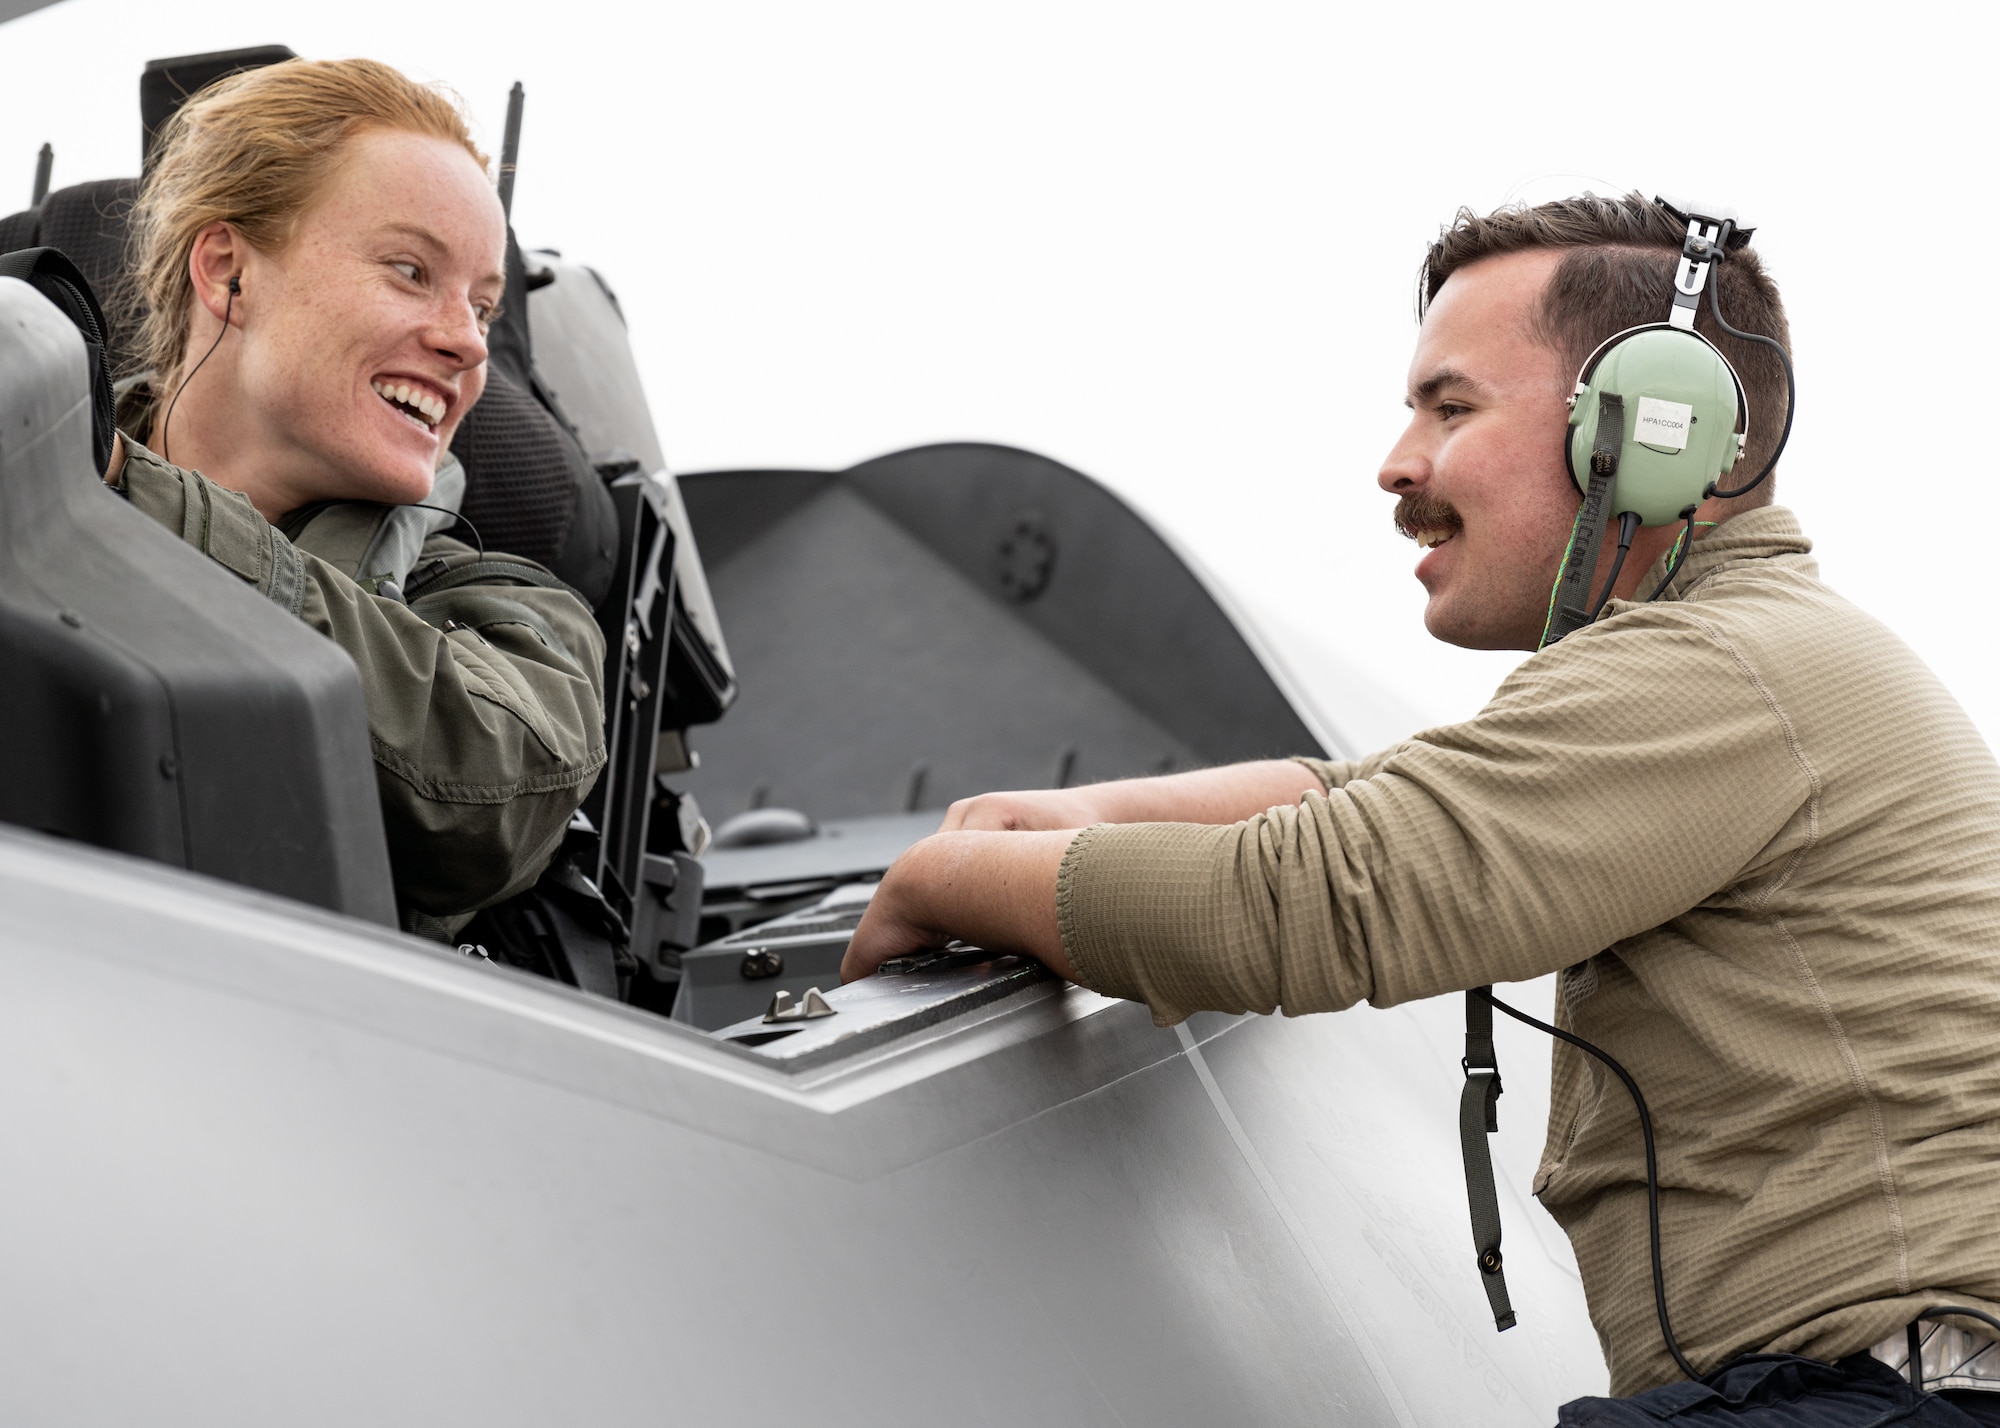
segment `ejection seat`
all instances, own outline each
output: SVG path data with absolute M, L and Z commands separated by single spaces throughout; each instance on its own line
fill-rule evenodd
M 611 755 L 566 844 L 562 882 L 488 932 L 509 934 L 511 961 L 594 991 L 656 1002 L 671 998 L 677 950 L 694 945 L 702 872 L 690 851 L 696 833 L 656 774 L 685 768 L 686 726 L 716 718 L 734 697 L 734 683 L 679 496 L 664 473 L 615 300 L 595 274 L 548 257 L 526 260 L 509 227 L 504 315 L 492 332 L 486 393 L 461 424 L 452 446 L 467 475 L 456 535 L 543 563 L 593 605 L 606 636 L 607 740 Z M 101 180 L 48 191 L 50 159 L 45 149 L 30 209 L 0 219 L 0 252 L 46 246 L 62 249 L 106 302 L 107 349 L 116 375 L 131 375 L 135 364 L 127 227 L 140 179 Z M 351 911 L 357 906 L 314 893 L 296 878 L 256 872 L 256 853 L 238 848 L 217 862 L 182 846 L 133 839 L 91 823 L 8 807 L 0 815 Z M 283 46 L 152 61 L 140 82 L 147 154 L 160 127 L 186 97 L 223 75 L 293 57 Z M 580 432 L 536 367 L 529 321 L 530 291 L 576 344 L 592 347 L 589 406 L 591 438 Z M 159 544 L 123 522 L 118 540 Z M 166 670 L 157 675 L 171 703 L 176 677 Z M 34 659 L 19 646 L 0 655 Z M 386 892 L 363 901 L 378 911 Z

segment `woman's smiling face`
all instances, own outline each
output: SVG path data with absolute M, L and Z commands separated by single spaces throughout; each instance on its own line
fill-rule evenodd
M 440 456 L 485 382 L 486 332 L 504 289 L 506 220 L 486 173 L 463 147 L 442 139 L 400 131 L 366 130 L 350 139 L 320 195 L 301 215 L 290 242 L 274 254 L 241 246 L 240 347 L 232 364 L 234 412 L 265 468 L 252 479 L 267 487 L 279 511 L 323 500 L 357 499 L 396 504 L 427 499 Z

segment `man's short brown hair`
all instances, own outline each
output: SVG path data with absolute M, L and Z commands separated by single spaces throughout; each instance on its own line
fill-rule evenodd
M 1429 249 L 1419 281 L 1419 318 L 1454 271 L 1491 256 L 1541 249 L 1568 249 L 1545 289 L 1535 320 L 1536 334 L 1576 370 L 1604 340 L 1627 328 L 1665 321 L 1686 225 L 1635 191 L 1617 199 L 1586 195 L 1536 205 L 1504 207 L 1484 217 L 1463 208 Z M 1714 328 L 1706 293 L 1695 325 L 1733 364 L 1743 384 L 1750 412 L 1749 440 L 1744 457 L 1721 482 L 1727 488 L 1753 479 L 1773 451 L 1784 422 L 1788 389 L 1781 363 L 1770 348 L 1733 338 Z M 1734 327 L 1774 338 L 1790 352 L 1788 325 L 1779 293 L 1754 250 L 1745 246 L 1710 269 L 1709 284 L 1718 284 L 1722 313 Z M 1775 475 L 1740 501 L 1745 507 L 1769 503 Z

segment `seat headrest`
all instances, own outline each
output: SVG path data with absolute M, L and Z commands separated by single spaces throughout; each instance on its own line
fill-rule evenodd
M 148 167 L 151 163 L 157 133 L 185 101 L 207 85 L 229 75 L 296 58 L 296 53 L 284 45 L 266 45 L 227 51 L 149 60 L 139 82 L 144 139 L 142 152 Z
M 40 206 L 0 219 L 0 253 L 39 247 L 55 247 L 74 262 L 103 306 L 107 322 L 113 376 L 125 376 L 132 366 L 135 332 L 126 277 L 127 222 L 138 191 L 138 179 L 122 178 L 81 183 L 51 192 Z

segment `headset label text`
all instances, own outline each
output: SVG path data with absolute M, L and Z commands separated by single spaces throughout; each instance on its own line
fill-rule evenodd
M 1687 448 L 1693 415 L 1692 405 L 1640 396 L 1637 405 L 1637 413 L 1633 440 L 1646 445 L 1678 452 Z

